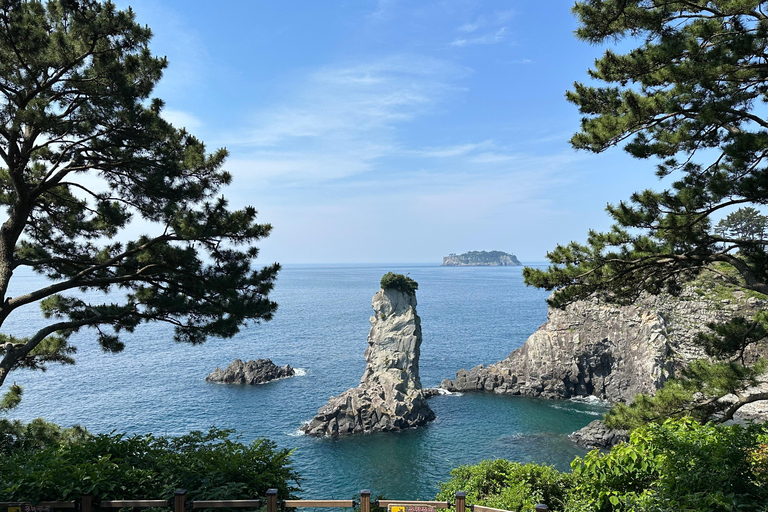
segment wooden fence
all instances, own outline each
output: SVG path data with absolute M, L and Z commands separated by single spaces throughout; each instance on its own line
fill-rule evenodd
M 277 501 L 277 489 L 268 489 L 266 495 L 266 500 L 202 500 L 186 501 L 186 490 L 178 490 L 171 500 L 97 500 L 91 495 L 83 495 L 80 500 L 66 501 L 51 501 L 35 503 L 11 502 L 0 502 L 0 509 L 8 509 L 8 512 L 51 512 L 55 510 L 73 510 L 77 512 L 99 512 L 111 509 L 134 508 L 173 508 L 173 512 L 186 512 L 197 509 L 231 508 L 258 509 L 266 505 L 266 512 L 277 512 L 284 508 L 354 508 L 359 504 L 361 512 L 371 512 L 371 505 L 386 508 L 392 505 L 411 507 L 424 507 L 424 510 L 415 509 L 419 512 L 427 512 L 434 509 L 447 509 L 454 505 L 456 512 L 467 512 L 467 508 L 473 512 L 509 512 L 504 510 L 476 505 L 466 505 L 466 492 L 456 492 L 454 503 L 437 501 L 381 500 L 371 501 L 370 490 L 361 490 L 359 503 L 354 500 L 324 500 L 302 499 Z M 547 512 L 546 505 L 538 504 L 535 508 L 536 512 Z

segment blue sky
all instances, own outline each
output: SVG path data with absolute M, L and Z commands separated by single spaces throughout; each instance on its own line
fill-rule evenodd
M 203 139 L 211 150 L 225 146 L 231 153 L 226 165 L 235 180 L 224 192 L 233 206 L 254 205 L 261 221 L 273 224 L 273 234 L 261 243 L 261 263 L 440 262 L 443 255 L 474 250 L 502 250 L 516 254 L 522 261 L 539 261 L 558 243 L 585 239 L 588 229 L 609 227 L 604 207 L 642 188 L 656 187 L 652 162 L 637 162 L 617 149 L 598 156 L 572 150 L 567 141 L 579 125 L 579 113 L 563 97 L 574 81 L 586 81 L 589 65 L 605 50 L 576 40 L 570 2 L 560 0 L 434 1 L 360 0 L 254 1 L 143 0 L 117 3 L 122 9 L 131 4 L 140 22 L 153 28 L 152 52 L 168 57 L 170 64 L 155 94 L 166 102 L 165 117 Z

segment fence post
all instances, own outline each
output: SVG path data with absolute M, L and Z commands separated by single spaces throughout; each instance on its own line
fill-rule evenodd
M 547 512 L 548 510 L 548 508 L 546 504 L 536 504 L 535 509 L 536 512 Z
M 185 512 L 186 508 L 186 496 L 187 490 L 180 489 L 175 491 L 174 498 L 174 512 Z
M 94 512 L 94 496 L 91 494 L 84 494 L 81 496 L 80 507 L 80 512 Z
M 371 490 L 365 489 L 360 491 L 360 512 L 370 512 L 370 500 Z
M 458 491 L 455 495 L 455 508 L 456 512 L 465 512 L 466 500 L 466 492 Z
M 277 512 L 277 489 L 272 488 L 266 491 L 267 499 L 267 512 Z

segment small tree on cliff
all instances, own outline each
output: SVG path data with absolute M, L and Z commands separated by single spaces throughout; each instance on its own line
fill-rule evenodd
M 118 352 L 124 347 L 119 334 L 132 331 L 139 323 L 161 321 L 175 326 L 175 340 L 198 344 L 210 336 L 231 337 L 246 322 L 270 319 L 277 305 L 267 298 L 279 268 L 277 264 L 257 270 L 251 268 L 258 251 L 252 244 L 269 233 L 271 226 L 257 224 L 255 209 L 230 210 L 218 191 L 232 179 L 222 168 L 226 150 L 207 153 L 203 142 L 160 118 L 161 100 L 149 97 L 167 62 L 149 52 L 150 29 L 136 24 L 132 10 L 118 11 L 113 4 L 87 0 L 0 0 L 0 181 L 0 200 L 6 211 L 0 233 L 0 387 L 17 368 L 43 369 L 47 363 L 73 363 L 74 348 L 67 343 L 72 333 L 89 326 L 105 352 Z M 6 321 L 19 307 L 37 303 L 50 323 L 29 337 L 18 337 L 6 331 Z M 49 285 L 10 298 L 7 291 L 16 271 L 27 268 L 52 279 Z M 134 218 L 146 221 L 150 233 L 129 241 L 121 232 Z M 18 402 L 20 388 L 13 387 L 2 403 L 7 408 Z M 82 294 L 77 291 L 111 292 L 100 301 L 97 294 Z
M 381 289 L 395 289 L 404 293 L 413 295 L 418 288 L 418 283 L 411 278 L 402 274 L 397 274 L 393 272 L 387 272 L 382 278 L 380 282 Z
M 751 290 L 768 295 L 768 262 L 765 236 L 745 237 L 713 230 L 710 218 L 737 204 L 768 204 L 768 122 L 756 105 L 768 101 L 768 20 L 766 3 L 754 0 L 578 0 L 573 9 L 579 20 L 578 38 L 594 43 L 631 38 L 640 45 L 623 55 L 608 49 L 589 75 L 607 85 L 593 86 L 577 83 L 567 96 L 583 113 L 581 131 L 570 139 L 575 148 L 598 152 L 621 143 L 632 157 L 657 160 L 657 175 L 676 177 L 670 188 L 661 192 L 647 190 L 633 194 L 630 200 L 607 208 L 616 223 L 608 233 L 590 232 L 586 243 L 559 246 L 547 255 L 552 264 L 547 270 L 525 269 L 526 282 L 555 292 L 549 302 L 560 307 L 598 292 L 618 302 L 631 302 L 641 291 L 679 293 L 681 284 L 717 262 L 733 270 L 723 276 Z M 705 349 L 715 359 L 695 362 L 680 379 L 671 382 L 654 397 L 640 397 L 631 409 L 619 408 L 612 417 L 630 423 L 683 414 L 695 414 L 700 418 L 729 419 L 745 403 L 768 399 L 768 393 L 747 393 L 746 388 L 757 383 L 766 363 L 745 364 L 744 349 L 766 338 L 766 315 L 748 319 L 738 318 L 701 336 Z M 717 400 L 728 393 L 736 394 L 737 402 L 729 406 Z

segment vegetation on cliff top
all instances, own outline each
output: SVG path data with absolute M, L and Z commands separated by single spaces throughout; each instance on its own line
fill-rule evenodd
M 443 265 L 461 264 L 462 265 L 513 265 L 517 266 L 522 264 L 515 255 L 500 251 L 470 251 L 459 255 L 453 254 L 443 258 Z
M 382 289 L 394 289 L 407 294 L 415 294 L 415 292 L 418 288 L 418 283 L 411 278 L 402 274 L 397 274 L 393 272 L 389 272 L 381 278 L 380 285 Z

